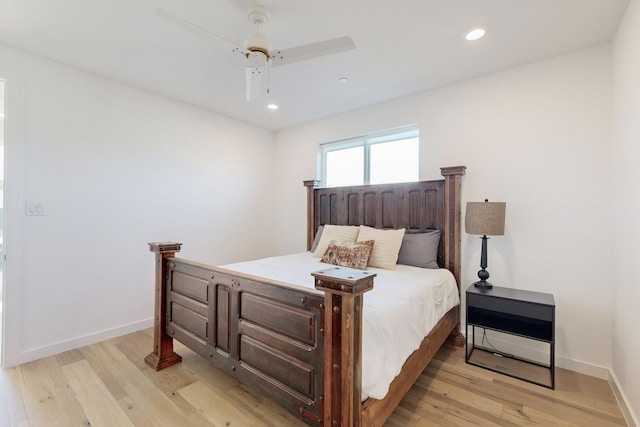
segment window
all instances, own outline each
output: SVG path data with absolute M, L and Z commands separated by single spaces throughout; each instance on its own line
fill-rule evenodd
M 376 133 L 364 136 L 320 145 L 320 174 L 323 186 L 328 187 L 417 181 L 419 177 L 419 134 L 417 126 L 411 126 Z

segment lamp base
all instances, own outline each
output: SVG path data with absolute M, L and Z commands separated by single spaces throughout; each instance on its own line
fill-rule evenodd
M 473 285 L 477 288 L 491 289 L 493 286 L 492 284 L 484 280 L 482 280 L 475 282 Z

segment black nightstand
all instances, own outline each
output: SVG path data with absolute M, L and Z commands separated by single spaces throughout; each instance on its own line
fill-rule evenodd
M 549 294 L 499 287 L 495 286 L 489 289 L 479 288 L 472 285 L 466 291 L 466 331 L 467 336 L 465 350 L 467 363 L 478 366 L 549 388 L 555 389 L 555 304 L 553 295 Z M 476 346 L 475 327 L 493 330 L 547 343 L 550 347 L 549 365 L 543 364 L 508 354 L 501 353 L 492 348 Z M 471 326 L 471 344 L 469 340 L 469 326 Z

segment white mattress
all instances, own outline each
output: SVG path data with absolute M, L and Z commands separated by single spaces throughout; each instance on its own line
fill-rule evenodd
M 370 397 L 378 399 L 384 398 L 392 381 L 399 373 L 407 357 L 418 348 L 423 339 L 445 313 L 460 302 L 455 280 L 451 272 L 445 269 L 425 269 L 397 264 L 397 270 L 387 270 L 376 268 L 367 269 L 376 273 L 373 290 L 364 295 L 362 385 L 363 398 Z M 294 254 L 226 265 L 221 267 L 228 269 L 288 283 L 310 289 L 314 289 L 314 281 L 310 273 L 330 267 L 308 252 Z

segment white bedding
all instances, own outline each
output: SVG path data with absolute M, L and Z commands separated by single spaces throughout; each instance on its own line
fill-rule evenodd
M 363 324 L 363 347 L 362 386 L 363 398 L 370 397 L 378 399 L 384 398 L 392 381 L 399 373 L 407 357 L 418 348 L 423 339 L 445 313 L 460 302 L 455 279 L 448 269 L 425 269 L 398 264 L 396 270 L 387 270 L 376 268 L 367 269 L 376 273 L 373 290 L 364 295 Z M 314 289 L 314 281 L 310 273 L 330 267 L 329 264 L 322 263 L 308 252 L 294 254 L 226 265 L 222 267 L 227 269 Z

